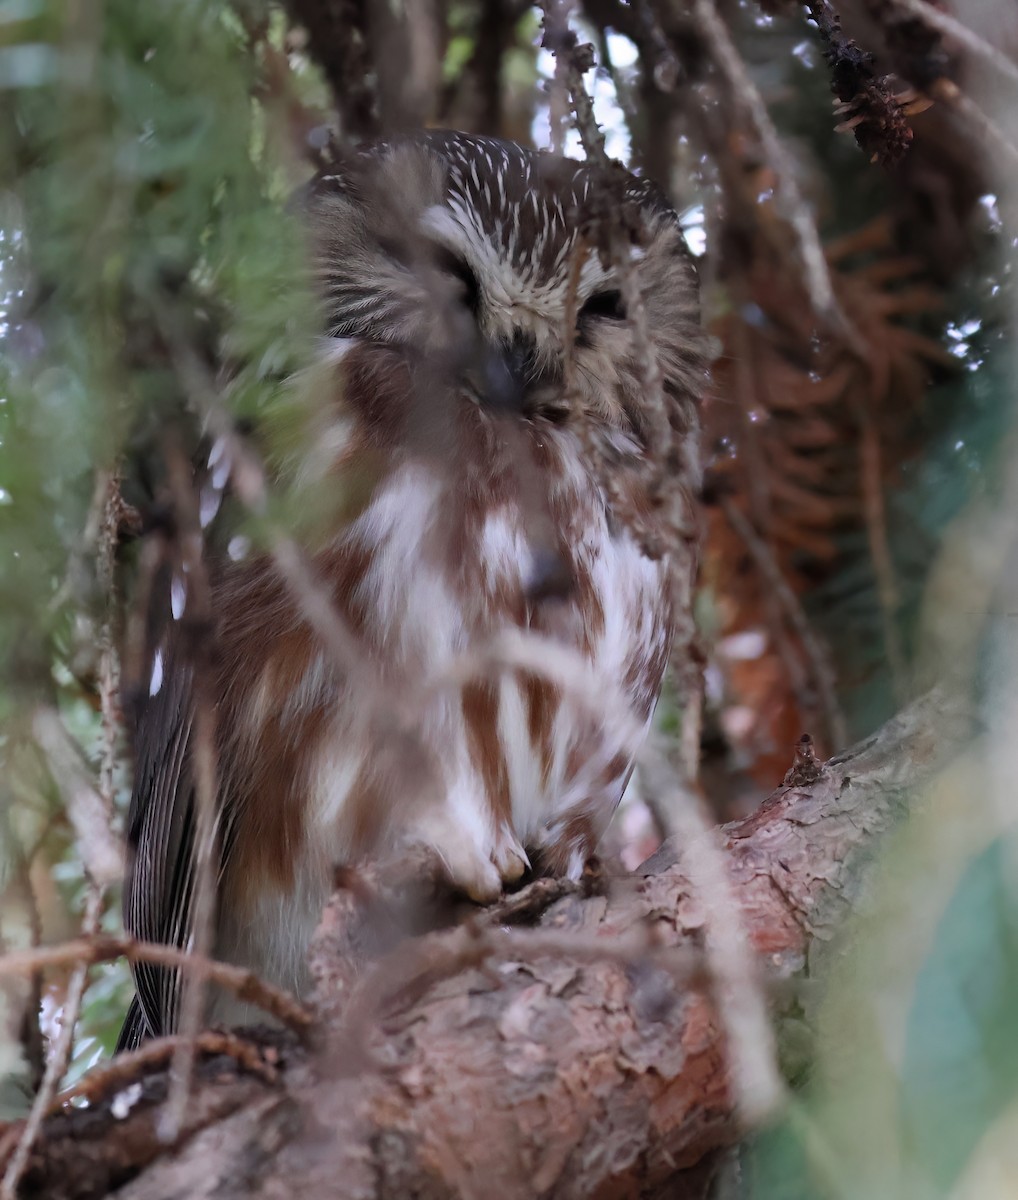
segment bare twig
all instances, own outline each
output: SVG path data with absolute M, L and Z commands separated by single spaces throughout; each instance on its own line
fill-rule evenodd
M 95 536 L 97 578 L 104 610 L 99 632 L 99 695 L 102 720 L 98 794 L 103 808 L 107 829 L 113 829 L 115 803 L 114 784 L 121 720 L 118 698 L 120 689 L 120 666 L 113 633 L 113 623 L 116 604 L 115 575 L 115 557 L 124 510 L 118 474 L 101 472 L 97 481 L 96 507 L 100 516 Z
M 49 967 L 82 963 L 89 966 L 123 957 L 132 963 L 148 963 L 183 972 L 200 970 L 210 982 L 229 991 L 245 1002 L 255 1005 L 303 1037 L 307 1036 L 313 1021 L 311 1014 L 287 992 L 268 983 L 249 970 L 200 956 L 190 951 L 168 945 L 103 934 L 81 938 L 57 945 L 10 952 L 0 957 L 0 977 L 8 975 L 28 975 Z
M 721 497 L 721 506 L 729 523 L 744 544 L 789 623 L 794 630 L 809 661 L 815 687 L 820 698 L 828 733 L 833 749 L 840 750 L 847 743 L 847 726 L 837 698 L 836 679 L 833 667 L 825 649 L 813 630 L 801 604 L 785 578 L 768 545 L 757 533 L 748 519 L 729 497 Z
M 803 280 L 814 311 L 862 358 L 866 357 L 866 346 L 838 303 L 814 219 L 797 184 L 794 164 L 784 147 L 759 91 L 749 76 L 744 63 L 712 0 L 695 0 L 693 12 L 716 65 L 736 103 L 752 126 L 777 180 L 776 191 L 785 218 L 794 236 L 803 273 Z
M 881 612 L 884 642 L 893 688 L 899 702 L 905 702 L 906 658 L 898 628 L 899 595 L 893 560 L 888 540 L 882 476 L 880 440 L 872 420 L 866 414 L 862 414 L 860 437 L 861 483 L 864 513 L 871 559 L 873 563 Z
M 673 653 L 671 666 L 680 704 L 680 729 L 678 743 L 678 762 L 682 777 L 687 784 L 694 786 L 699 777 L 705 691 L 703 650 L 694 636 L 681 647 L 683 653 L 679 659 Z
M 121 1054 L 103 1065 L 94 1068 L 76 1084 L 60 1093 L 55 1099 L 51 1111 L 57 1111 L 76 1099 L 82 1099 L 92 1105 L 114 1092 L 122 1090 L 153 1067 L 167 1062 L 187 1039 L 177 1034 L 153 1040 L 134 1051 Z M 196 1052 L 208 1055 L 224 1055 L 234 1059 L 243 1069 L 269 1083 L 278 1082 L 277 1068 L 265 1059 L 262 1049 L 236 1033 L 214 1030 L 200 1032 L 194 1040 Z
M 774 1115 L 784 1102 L 785 1089 L 777 1068 L 776 1046 L 759 966 L 746 933 L 745 920 L 729 873 L 718 830 L 698 791 L 685 786 L 652 740 L 641 757 L 641 769 L 654 780 L 659 793 L 681 788 L 682 802 L 670 805 L 681 861 L 705 914 L 707 962 L 720 1020 L 725 1031 L 735 1103 L 745 1123 L 756 1124 Z
M 550 150 L 557 154 L 563 153 L 569 113 L 570 94 L 572 90 L 570 82 L 570 65 L 566 57 L 558 53 L 559 46 L 563 44 L 563 38 L 575 37 L 570 32 L 568 26 L 573 7 L 573 0 L 547 0 L 543 5 L 545 16 L 545 32 L 544 45 L 554 53 L 555 70 L 549 91 Z
M 84 1100 L 92 1107 L 113 1093 L 114 1109 L 119 1098 L 116 1093 L 128 1093 L 123 1099 L 129 1109 L 132 1098 L 128 1090 L 133 1084 L 138 1084 L 138 1099 L 141 1092 L 140 1079 L 149 1077 L 153 1070 L 167 1063 L 183 1043 L 193 1039 L 171 1036 L 151 1041 L 136 1051 L 118 1056 L 107 1063 L 94 1068 L 78 1082 L 55 1097 L 46 1115 L 51 1116 L 65 1109 L 73 1100 Z M 271 1086 L 279 1082 L 279 1073 L 275 1065 L 266 1059 L 264 1049 L 233 1032 L 203 1031 L 193 1041 L 197 1053 L 212 1056 L 226 1056 L 232 1058 L 243 1070 Z M 10 1155 L 17 1144 L 13 1139 L 0 1139 L 0 1167 L 11 1163 Z M 24 1137 L 28 1122 L 19 1129 L 16 1125 L 13 1132 Z
M 59 1032 L 50 1049 L 42 1082 L 33 1103 L 16 1147 L 7 1165 L 0 1188 L 0 1200 L 15 1200 L 20 1180 L 28 1163 L 31 1150 L 69 1063 L 73 1048 L 75 1031 L 87 980 L 89 963 L 80 959 L 75 966 L 66 991 Z M 87 938 L 98 932 L 103 906 L 105 889 L 93 880 L 90 884 L 82 928 L 83 934 Z

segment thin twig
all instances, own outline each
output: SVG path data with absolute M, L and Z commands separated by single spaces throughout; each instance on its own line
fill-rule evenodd
M 888 539 L 882 475 L 880 440 L 872 419 L 864 412 L 861 417 L 860 444 L 861 481 L 863 506 L 870 553 L 875 571 L 882 622 L 884 645 L 894 693 L 899 703 L 905 703 L 906 658 L 898 628 L 899 594 L 893 560 Z
M 836 676 L 825 649 L 815 634 L 798 599 L 785 578 L 772 552 L 766 543 L 756 532 L 749 520 L 729 497 L 721 497 L 721 507 L 730 525 L 746 547 L 772 594 L 779 603 L 789 623 L 795 631 L 809 661 L 814 681 L 821 703 L 833 753 L 847 745 L 847 726 L 837 698 Z
M 97 934 L 52 946 L 13 951 L 0 956 L 0 977 L 11 975 L 29 975 L 49 967 L 81 963 L 90 966 L 124 957 L 131 963 L 147 963 L 185 972 L 199 970 L 215 985 L 229 991 L 242 1001 L 255 1005 L 301 1036 L 306 1038 L 312 1026 L 313 1016 L 289 993 L 263 980 L 251 970 L 199 956 L 191 951 L 160 943 L 145 942 L 131 937 Z
M 73 1049 L 75 1031 L 87 980 L 89 965 L 88 961 L 80 960 L 75 966 L 66 991 L 59 1032 L 50 1049 L 42 1082 L 34 1099 L 16 1148 L 7 1165 L 0 1188 L 0 1200 L 16 1200 L 19 1183 L 27 1165 L 30 1153 L 69 1063 Z M 98 933 L 106 890 L 94 880 L 90 882 L 82 928 L 83 933 L 86 938 Z
M 97 481 L 97 496 L 100 519 L 95 538 L 96 550 L 96 571 L 104 610 L 98 637 L 99 655 L 98 686 L 102 721 L 98 792 L 108 830 L 113 830 L 115 805 L 114 784 L 121 720 L 121 714 L 118 699 L 120 691 L 120 665 L 113 632 L 113 624 L 116 607 L 115 558 L 124 507 L 121 497 L 119 476 L 115 473 L 101 472 Z
M 866 358 L 866 346 L 838 303 L 814 219 L 796 181 L 795 165 L 783 145 L 761 95 L 753 81 L 712 0 L 695 0 L 693 11 L 714 61 L 739 107 L 752 126 L 776 179 L 776 195 L 779 199 L 787 222 L 794 236 L 803 270 L 804 283 L 813 308 L 846 342 L 862 358 Z
M 73 1086 L 60 1093 L 55 1099 L 51 1112 L 59 1111 L 74 1100 L 84 1100 L 93 1105 L 109 1094 L 124 1089 L 153 1067 L 167 1062 L 187 1039 L 178 1034 L 151 1040 L 130 1053 L 123 1053 L 101 1066 L 94 1068 Z M 242 1068 L 269 1083 L 278 1082 L 278 1072 L 275 1066 L 264 1059 L 261 1047 L 238 1034 L 227 1031 L 211 1030 L 200 1032 L 194 1040 L 196 1051 L 209 1055 L 224 1055 L 234 1059 Z
M 568 26 L 573 6 L 572 0 L 547 0 L 544 4 L 546 34 L 545 44 L 554 53 L 555 65 L 554 75 L 549 87 L 549 116 L 550 150 L 556 154 L 563 154 L 569 113 L 570 89 L 570 68 L 565 56 L 557 53 L 555 44 L 549 39 L 568 34 Z
M 757 1125 L 774 1116 L 782 1107 L 787 1093 L 777 1068 L 776 1045 L 760 972 L 760 964 L 749 942 L 741 909 L 729 873 L 718 830 L 698 791 L 684 786 L 666 757 L 650 741 L 641 759 L 641 769 L 654 780 L 660 794 L 679 787 L 683 801 L 669 806 L 675 825 L 677 845 L 681 847 L 680 860 L 705 915 L 707 961 L 720 1020 L 725 1031 L 734 1098 L 739 1113 L 748 1125 Z
M 134 1084 L 138 1087 L 137 1099 L 141 1098 L 141 1077 L 147 1076 L 150 1070 L 166 1063 L 187 1039 L 177 1036 L 169 1036 L 149 1042 L 136 1051 L 120 1055 L 101 1066 L 94 1067 L 81 1080 L 55 1097 L 46 1116 L 52 1116 L 62 1111 L 74 1100 L 84 1100 L 91 1107 L 112 1094 L 114 1106 L 118 1098 L 117 1094 L 127 1092 L 125 1108 L 131 1108 L 132 1098 L 129 1090 Z M 270 1085 L 278 1084 L 279 1072 L 275 1065 L 265 1058 L 262 1047 L 233 1032 L 219 1031 L 203 1031 L 193 1041 L 198 1053 L 210 1056 L 226 1056 L 232 1058 L 243 1070 Z M 8 1161 L 15 1143 L 4 1138 L 0 1143 L 0 1168 Z M 24 1132 L 25 1125 L 14 1133 Z

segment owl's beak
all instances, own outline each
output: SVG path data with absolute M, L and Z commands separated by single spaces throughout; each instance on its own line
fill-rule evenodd
M 480 395 L 483 403 L 498 411 L 519 412 L 524 408 L 524 397 L 533 373 L 533 348 L 524 341 L 517 339 L 509 344 L 497 344 L 485 343 L 481 352 L 480 375 Z

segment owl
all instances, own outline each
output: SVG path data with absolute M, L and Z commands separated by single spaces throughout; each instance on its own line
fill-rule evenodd
M 579 245 L 598 199 L 610 194 L 638 225 L 631 266 L 645 306 L 643 355 L 649 342 L 674 428 L 691 449 L 704 364 L 695 275 L 675 214 L 654 186 L 635 177 L 480 136 L 432 131 L 371 145 L 319 176 L 297 206 L 307 224 L 324 316 L 317 379 L 325 417 L 313 450 L 294 470 L 327 492 L 355 473 L 362 494 L 355 509 L 305 548 L 309 562 L 355 652 L 347 663 L 309 625 L 297 595 L 267 556 L 211 565 L 214 653 L 196 664 L 171 619 L 163 631 L 137 721 L 124 923 L 137 937 L 184 946 L 190 935 L 194 871 L 193 684 L 200 669 L 214 699 L 217 751 L 217 875 L 214 953 L 300 995 L 308 986 L 305 955 L 337 868 L 422 846 L 440 862 L 450 886 L 483 903 L 530 872 L 577 876 L 592 855 L 623 793 L 633 765 L 631 726 L 647 728 L 659 694 L 675 622 L 668 555 L 652 555 L 623 508 L 641 510 L 645 526 L 663 519 L 629 467 L 649 457 L 646 378 L 616 265 Z M 533 634 L 567 651 L 629 711 L 578 696 L 536 661 L 458 673 L 450 666 L 480 656 L 505 632 Z M 174 1030 L 179 982 L 170 972 L 141 965 L 122 1045 Z M 209 1019 L 236 1021 L 250 1015 L 218 996 Z M 607 486 L 615 468 L 631 488 Z

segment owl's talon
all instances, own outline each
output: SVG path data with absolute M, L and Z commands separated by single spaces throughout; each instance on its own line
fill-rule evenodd
M 509 844 L 504 843 L 494 852 L 493 861 L 504 885 L 515 883 L 523 877 L 530 868 L 531 864 L 525 851 L 514 838 Z

